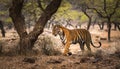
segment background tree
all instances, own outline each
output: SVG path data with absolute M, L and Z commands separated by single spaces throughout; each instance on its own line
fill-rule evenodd
M 2 37 L 5 37 L 5 32 L 3 23 L 0 19 L 0 26 Z
M 50 19 L 52 15 L 56 12 L 60 5 L 61 1 L 62 0 L 52 0 L 46 7 L 39 18 L 35 24 L 33 31 L 32 31 L 28 34 L 26 30 L 25 21 L 24 15 L 22 13 L 23 6 L 24 4 L 24 0 L 12 0 L 12 5 L 9 10 L 9 13 L 11 14 L 9 14 L 12 19 L 13 22 L 16 30 L 20 38 L 20 53 L 22 53 L 26 54 L 27 51 L 31 51 L 35 42 L 40 34 L 43 32 L 44 27 L 49 19 Z
M 111 20 L 114 25 L 114 30 L 117 30 L 117 27 L 120 32 L 120 4 L 118 9 L 117 7 L 116 13 L 112 16 L 112 20 Z
M 93 11 L 88 8 L 88 5 L 90 5 L 89 2 L 91 1 L 87 0 L 78 0 L 80 1 L 74 0 L 69 0 L 69 1 L 72 5 L 74 8 L 75 9 L 79 11 L 84 13 L 84 15 L 86 15 L 88 19 L 87 31 L 88 29 L 89 31 L 90 26 L 92 21 Z
M 90 10 L 91 9 L 95 10 L 98 15 L 103 18 L 107 19 L 108 33 L 108 41 L 110 41 L 111 27 L 111 26 L 112 20 L 111 22 L 112 17 L 116 12 L 116 11 L 119 7 L 120 1 L 118 0 L 109 0 L 111 1 L 107 0 L 100 0 L 102 1 L 95 0 L 97 1 L 92 0 L 92 4 L 93 6 L 92 7 L 88 6 Z M 96 3 L 96 1 L 100 3 L 102 4 L 100 4 Z
M 10 29 L 10 28 L 14 26 L 12 26 L 12 21 L 10 17 L 9 18 L 9 13 L 8 9 L 11 5 L 11 1 L 9 0 L 0 0 L 0 19 L 3 23 L 4 27 L 6 27 Z M 6 30 L 6 32 L 7 32 L 7 31 Z
M 113 17 L 115 14 L 118 15 L 118 14 L 116 14 L 119 9 L 120 8 L 119 4 L 120 6 L 120 0 L 78 0 L 80 1 L 72 0 L 68 0 L 72 3 L 73 7 L 76 7 L 82 11 L 89 19 L 88 28 L 86 29 L 89 29 L 90 24 L 92 20 L 91 19 L 90 14 L 93 14 L 93 15 L 96 14 L 98 14 L 96 15 L 100 18 L 104 18 L 101 20 L 107 19 L 105 20 L 107 20 L 108 32 L 108 41 L 110 41 L 111 26 L 111 25 L 113 21 L 112 22 L 113 18 Z M 87 16 L 87 13 L 86 11 L 88 10 L 94 10 L 90 13 L 89 12 Z M 118 18 L 120 17 L 115 17 Z M 104 21 L 100 21 L 102 22 Z

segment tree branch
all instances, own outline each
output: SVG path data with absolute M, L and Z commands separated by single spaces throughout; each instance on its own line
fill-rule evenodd
M 39 35 L 43 32 L 44 26 L 45 26 L 47 22 L 51 17 L 58 9 L 60 5 L 62 0 L 52 0 L 48 6 L 47 4 L 47 6 L 44 11 L 46 11 L 42 13 L 40 17 L 36 23 L 34 28 L 33 31 L 30 32 L 29 37 L 31 37 L 31 38 L 34 42 L 36 39 L 36 37 L 37 39 Z
M 100 17 L 106 18 L 108 16 L 105 16 L 95 8 L 92 8 L 88 7 L 88 9 L 91 9 L 96 11 Z
M 40 6 L 40 8 L 44 13 L 45 11 L 45 10 L 42 6 L 41 2 L 43 2 L 41 0 L 37 0 L 38 6 L 39 8 Z
M 27 35 L 27 33 L 25 23 L 24 16 L 22 15 L 22 11 L 24 0 L 12 0 L 12 5 L 9 9 L 9 16 L 11 17 L 15 27 L 20 37 L 23 37 Z
M 120 0 L 117 0 L 116 5 L 115 3 L 115 7 L 112 13 L 110 13 L 110 18 L 116 11 L 116 10 L 119 6 L 119 4 Z
M 104 11 L 107 15 L 108 18 L 107 8 L 107 5 L 106 0 L 104 0 Z

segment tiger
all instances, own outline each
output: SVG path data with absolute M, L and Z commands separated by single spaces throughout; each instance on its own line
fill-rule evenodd
M 55 25 L 52 30 L 52 34 L 55 36 L 59 35 L 60 38 L 62 42 L 65 46 L 65 48 L 63 54 L 64 55 L 69 55 L 69 48 L 71 44 L 74 44 L 79 43 L 81 51 L 84 52 L 84 45 L 86 44 L 87 49 L 91 52 L 90 43 L 93 47 L 97 48 L 100 48 L 101 46 L 101 42 L 97 42 L 99 43 L 99 46 L 95 46 L 92 41 L 91 39 L 91 35 L 89 31 L 85 29 L 70 29 L 66 28 L 61 25 Z

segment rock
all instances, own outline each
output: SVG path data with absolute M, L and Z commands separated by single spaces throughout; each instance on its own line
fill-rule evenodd
M 81 62 L 77 61 L 73 64 L 81 64 L 79 63 Z
M 73 54 L 70 52 L 68 52 L 69 57 L 71 55 Z
M 120 63 L 116 65 L 115 68 L 116 69 L 120 69 Z
M 102 59 L 100 58 L 95 58 L 92 62 L 92 63 L 96 63 Z
M 35 58 L 27 57 L 23 59 L 23 62 L 31 63 L 35 63 Z
M 116 57 L 120 58 L 120 51 L 116 51 L 115 53 Z
M 47 63 L 58 64 L 58 63 L 62 63 L 62 61 L 60 60 L 55 59 L 51 59 L 47 61 Z
M 2 53 L 2 46 L 0 44 L 0 53 Z
M 100 40 L 107 40 L 107 38 L 100 38 Z
M 32 69 L 40 69 L 41 66 L 37 64 L 36 64 L 32 67 L 30 68 Z
M 89 58 L 85 57 L 87 58 L 83 57 L 85 58 L 81 58 L 80 63 L 84 63 L 89 61 L 91 59 Z
M 101 36 L 96 36 L 94 37 L 99 38 Z

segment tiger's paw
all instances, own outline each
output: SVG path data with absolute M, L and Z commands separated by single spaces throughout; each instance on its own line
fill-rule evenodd
M 61 54 L 64 56 L 67 56 L 67 54 L 65 53 Z
M 73 54 L 70 52 L 66 53 L 63 53 L 63 56 L 69 56 Z
M 71 55 L 73 54 L 70 52 L 67 53 L 69 57 Z

